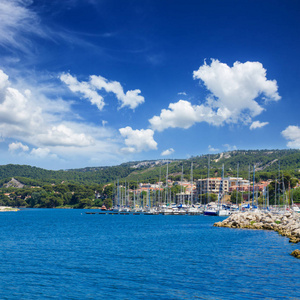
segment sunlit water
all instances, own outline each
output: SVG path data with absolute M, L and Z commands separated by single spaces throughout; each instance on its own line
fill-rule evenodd
M 0 299 L 194 299 L 300 299 L 300 261 L 289 255 L 297 246 L 290 244 L 287 239 L 274 232 L 266 231 L 242 230 L 212 227 L 213 223 L 224 218 L 199 216 L 154 216 L 132 215 L 87 215 L 84 210 L 57 210 L 38 209 L 0 213 L 1 242 L 0 253 Z

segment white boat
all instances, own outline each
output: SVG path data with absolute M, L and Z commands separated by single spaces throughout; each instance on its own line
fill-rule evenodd
M 192 206 L 188 207 L 187 211 L 186 209 L 187 214 L 196 215 L 202 214 L 203 212 L 203 208 L 195 206 Z
M 218 216 L 229 216 L 231 214 L 230 210 L 221 208 L 218 210 Z
M 205 210 L 204 208 L 203 214 L 209 216 L 218 216 L 218 212 L 217 208 L 218 207 L 211 206 L 207 207 Z
M 300 213 L 300 207 L 296 206 L 298 205 L 294 205 L 290 208 L 295 212 Z
M 129 207 L 121 207 L 119 210 L 119 212 L 122 212 L 125 213 L 123 212 L 127 213 L 128 212 L 129 213 L 131 211 Z

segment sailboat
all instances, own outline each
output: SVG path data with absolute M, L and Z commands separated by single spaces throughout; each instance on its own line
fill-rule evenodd
M 205 206 L 205 208 L 203 212 L 204 215 L 211 216 L 218 216 L 217 205 L 215 203 L 211 204 L 209 203 L 209 204 Z M 209 181 L 210 163 L 210 155 L 208 158 L 208 169 L 207 186 L 207 201 L 209 202 Z
M 222 200 L 224 195 L 223 183 L 224 179 L 224 163 L 222 166 L 222 176 L 220 184 L 218 199 L 218 203 L 217 214 L 219 216 L 226 216 L 230 215 L 230 210 L 224 209 L 222 204 Z

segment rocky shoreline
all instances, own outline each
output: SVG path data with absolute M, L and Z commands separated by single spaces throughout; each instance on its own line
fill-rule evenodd
M 14 211 L 18 211 L 19 209 L 11 207 L 1 206 L 0 207 L 0 212 Z
M 251 211 L 241 212 L 235 213 L 231 215 L 226 219 L 221 222 L 216 222 L 213 226 L 219 227 L 238 228 L 242 228 L 262 230 L 273 230 L 279 233 L 280 235 L 288 237 L 291 243 L 296 243 L 300 242 L 300 213 L 287 212 L 283 214 L 277 214 L 269 212 L 267 213 L 256 210 L 257 211 Z M 300 259 L 299 250 L 295 250 L 298 255 L 292 255 Z

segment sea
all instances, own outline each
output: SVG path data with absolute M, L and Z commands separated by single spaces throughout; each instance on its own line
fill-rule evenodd
M 289 254 L 299 246 L 290 244 L 288 239 L 279 235 L 275 232 L 213 227 L 214 223 L 225 217 L 195 216 L 132 215 L 86 214 L 87 210 L 55 209 L 26 209 L 16 212 L 0 212 L 0 299 L 227 299 L 300 299 L 300 261 Z

